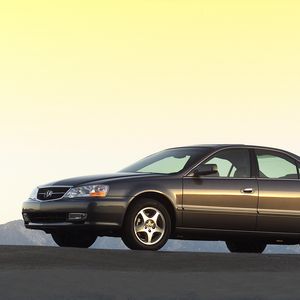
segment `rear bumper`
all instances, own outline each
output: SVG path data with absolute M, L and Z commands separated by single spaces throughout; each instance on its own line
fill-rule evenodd
M 22 211 L 25 224 L 25 227 L 31 229 L 39 229 L 48 232 L 59 230 L 89 230 L 97 232 L 101 235 L 101 232 L 111 232 L 112 235 L 120 231 L 129 199 L 119 198 L 109 198 L 98 200 L 87 198 L 80 198 L 76 199 L 64 199 L 49 201 L 40 201 L 30 199 L 23 203 L 23 207 Z M 70 221 L 68 218 L 69 213 L 82 213 L 86 214 L 86 218 L 83 220 Z

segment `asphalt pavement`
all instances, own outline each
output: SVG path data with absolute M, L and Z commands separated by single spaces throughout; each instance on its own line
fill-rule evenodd
M 0 246 L 0 299 L 6 300 L 15 299 L 41 300 L 56 299 L 62 300 L 93 299 L 216 299 L 273 299 L 300 299 L 300 255 L 256 254 L 202 253 L 180 252 L 159 252 L 116 250 L 82 249 L 70 248 L 18 246 Z

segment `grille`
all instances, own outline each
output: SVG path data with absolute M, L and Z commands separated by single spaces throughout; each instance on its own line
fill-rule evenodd
M 53 200 L 57 199 L 62 198 L 69 189 L 69 187 L 51 187 L 47 188 L 40 188 L 38 192 L 37 199 L 40 200 Z
M 67 213 L 27 213 L 27 216 L 31 223 L 56 223 L 65 222 L 67 219 Z

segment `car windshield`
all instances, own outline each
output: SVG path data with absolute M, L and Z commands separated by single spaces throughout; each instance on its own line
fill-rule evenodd
M 168 174 L 175 174 L 187 169 L 192 166 L 200 160 L 207 154 L 209 153 L 210 149 L 205 147 L 196 147 L 194 148 L 186 148 L 168 149 L 154 154 L 147 157 L 120 171 L 121 172 L 149 173 Z

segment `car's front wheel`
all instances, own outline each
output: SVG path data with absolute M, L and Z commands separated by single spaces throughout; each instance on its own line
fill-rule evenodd
M 132 206 L 129 210 L 124 221 L 122 239 L 126 246 L 133 250 L 158 250 L 164 246 L 170 236 L 171 230 L 171 221 L 170 216 L 165 206 L 156 200 L 148 199 L 142 199 Z
M 63 247 L 73 247 L 84 248 L 88 248 L 93 245 L 97 238 L 97 236 L 88 233 L 82 232 L 55 232 L 51 234 L 53 239 L 58 246 Z
M 226 244 L 229 251 L 233 253 L 262 253 L 265 249 L 267 245 L 266 243 L 258 241 L 226 241 Z

